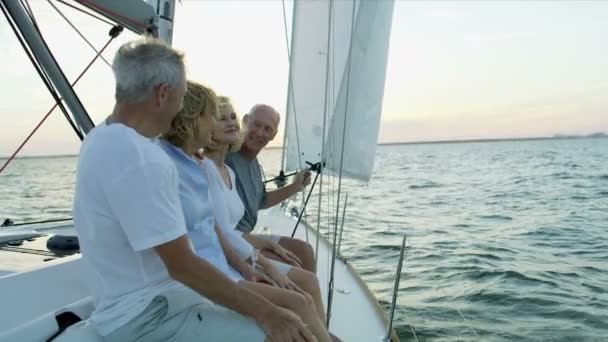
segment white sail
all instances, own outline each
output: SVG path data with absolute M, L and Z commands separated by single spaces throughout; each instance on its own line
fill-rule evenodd
M 330 17 L 331 1 L 294 1 L 294 10 L 292 34 L 292 42 L 290 52 L 290 69 L 287 107 L 285 153 L 287 170 L 298 169 L 305 166 L 306 161 L 313 163 L 321 161 L 321 149 L 323 141 L 323 122 L 326 95 L 325 82 L 329 70 L 327 62 Z
M 350 177 L 367 181 L 372 172 L 377 141 L 384 89 L 389 40 L 394 2 L 390 0 L 382 1 L 340 1 L 322 2 L 295 1 L 294 6 L 290 72 L 290 88 L 288 94 L 286 134 L 286 169 L 291 170 L 306 167 L 306 162 L 319 162 L 323 153 L 327 169 L 339 173 L 341 167 L 343 138 L 344 144 L 342 174 Z

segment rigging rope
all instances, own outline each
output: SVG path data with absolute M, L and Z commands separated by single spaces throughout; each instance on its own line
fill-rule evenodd
M 465 325 L 478 339 L 479 337 L 479 336 L 475 329 L 473 328 L 469 322 L 462 313 L 461 310 L 457 307 L 455 307 L 455 309 Z M 442 291 L 445 297 L 449 297 L 448 293 L 446 292 L 445 288 L 441 288 Z
M 9 164 L 41 126 L 55 109 L 61 104 L 62 98 L 57 98 L 56 102 L 29 134 L 20 145 L 8 159 L 0 169 L 1 174 Z M 108 46 L 117 35 L 118 34 L 113 34 L 110 38 L 100 51 L 97 54 L 85 68 L 71 85 L 73 87 L 82 77 L 89 69 L 95 61 Z
M 57 103 L 59 98 L 50 82 L 49 78 L 41 67 L 39 62 L 32 53 L 29 48 L 17 27 L 4 3 L 0 2 L 0 7 L 16 37 L 41 79 Z M 59 103 L 59 106 L 70 125 L 79 137 L 82 135 L 71 119 L 62 103 Z M 0 174 L 8 164 L 14 157 L 14 154 L 3 166 L 0 170 Z
M 33 13 L 33 12 L 30 6 L 29 1 L 25 0 L 24 6 L 26 10 L 26 11 L 30 17 L 35 27 L 38 28 L 38 25 Z
M 408 313 L 404 311 L 403 313 L 406 319 L 409 323 L 408 324 L 410 328 L 410 332 L 411 331 L 414 338 L 414 341 L 419 342 L 414 326 L 411 323 L 411 318 L 410 320 Z
M 350 83 L 350 77 L 352 66 L 352 47 L 354 34 L 355 18 L 355 11 L 357 7 L 357 1 L 353 0 L 353 7 L 351 17 L 351 31 L 349 48 L 348 61 L 347 59 L 348 66 L 346 78 L 346 93 L 343 128 L 342 133 L 342 141 L 339 172 L 338 183 L 337 200 L 335 217 L 333 238 L 334 248 L 335 249 L 337 235 L 340 203 L 342 180 L 344 154 L 346 127 L 347 125 Z M 333 295 L 334 284 L 333 279 L 330 279 L 329 286 L 328 297 L 327 320 L 327 326 L 329 326 L 331 315 L 331 310 Z M 333 273 L 334 264 L 331 264 L 332 272 Z
M 55 57 L 52 53 L 38 26 L 34 25 L 34 29 L 36 33 L 42 44 L 46 50 L 52 63 L 57 67 L 60 77 L 68 84 L 69 84 L 68 80 L 62 69 L 60 68 L 58 63 Z M 84 134 L 80 130 L 74 123 L 67 112 L 62 103 L 58 106 L 61 108 L 64 115 L 66 119 L 70 124 L 77 135 L 81 141 L 84 139 Z M 78 104 L 84 112 L 84 119 L 88 120 L 93 126 L 93 123 L 91 119 L 78 98 L 74 92 L 74 97 Z M 49 85 L 52 84 L 49 76 L 44 68 L 40 67 L 41 71 L 45 76 Z M 50 90 L 56 102 L 60 102 L 59 97 L 55 91 L 51 91 L 52 87 L 48 90 Z M 115 26 L 110 31 L 111 36 L 121 32 L 121 29 L 117 30 Z M 33 13 L 30 13 L 30 19 L 34 23 Z M 28 0 L 20 0 L 20 1 L 24 7 L 23 2 Z M 38 64 L 42 65 L 39 60 Z M 36 54 L 33 56 L 37 58 Z
M 321 162 L 325 163 L 326 158 L 325 153 L 325 146 L 326 142 L 325 140 L 327 128 L 328 108 L 329 86 L 330 53 L 330 49 L 332 58 L 334 54 L 333 48 L 334 48 L 331 42 L 333 11 L 333 0 L 330 0 L 329 6 L 328 23 L 328 31 L 326 52 L 327 50 L 326 59 L 326 68 L 325 91 L 322 135 L 321 156 Z M 319 187 L 317 215 L 317 225 L 316 229 L 317 237 L 315 247 L 315 260 L 317 260 L 320 240 L 319 238 L 320 230 L 320 225 L 321 207 L 323 192 L 322 193 L 323 185 L 323 174 L 321 174 L 320 184 Z
M 83 9 L 68 3 L 62 0 L 55 0 L 58 2 L 64 5 L 81 12 L 90 16 L 94 18 L 111 26 L 115 26 L 116 24 L 109 21 L 105 19 L 87 11 Z
M 58 222 L 69 221 L 73 219 L 71 218 L 63 218 L 59 219 L 51 219 L 38 221 L 34 221 L 19 223 L 15 223 L 11 220 L 6 218 L 5 222 L 9 220 L 10 224 L 4 225 L 1 226 L 4 227 L 13 227 L 25 225 L 41 224 L 46 223 L 53 223 Z
M 292 74 L 292 64 L 289 37 L 287 25 L 287 19 L 285 5 L 285 0 L 282 0 L 282 4 L 284 21 L 284 27 L 286 42 L 288 60 L 289 60 L 288 89 L 288 99 L 290 99 L 293 106 L 293 117 L 296 134 L 296 139 L 297 153 L 300 167 L 302 165 L 301 152 L 297 116 L 296 105 L 294 96 Z M 281 164 L 281 170 L 285 170 L 285 163 L 287 152 L 286 154 L 287 131 L 289 127 L 288 125 L 290 117 L 288 115 L 286 119 L 283 146 L 283 152 Z M 293 29 L 295 26 L 295 20 L 296 18 L 295 13 L 296 3 L 294 2 L 293 6 L 292 25 L 292 35 L 294 34 Z M 289 110 L 289 101 L 288 101 L 286 110 Z M 293 41 L 293 35 L 292 37 L 292 43 Z
M 67 22 L 84 41 L 92 48 L 94 52 L 98 54 L 103 61 L 104 61 L 106 65 L 111 68 L 111 65 L 89 41 L 77 28 L 64 14 L 64 13 L 51 2 L 51 0 L 46 0 L 60 16 Z
M 54 89 L 49 77 L 46 72 L 42 67 L 39 60 L 37 58 L 32 52 L 22 33 L 17 28 L 17 24 L 14 22 L 12 17 L 8 21 L 17 39 L 27 55 L 39 76 L 47 88 L 47 89 L 56 102 L 59 97 Z M 81 138 L 82 135 L 78 128 L 74 123 L 62 103 L 59 106 L 62 113 L 76 134 Z M 46 43 L 41 35 L 32 12 L 25 11 L 31 21 L 34 28 L 38 33 L 41 40 L 46 46 Z M 10 15 L 7 8 L 5 8 L 5 15 L 8 19 Z M 19 0 L 20 4 L 26 9 L 26 5 L 22 0 Z
M 132 24 L 133 26 L 141 28 L 145 30 L 146 31 L 148 31 L 149 27 L 146 23 L 137 21 L 110 10 L 99 5 L 92 1 L 88 0 L 77 0 L 80 2 L 103 13 L 106 13 L 116 17 L 116 18 L 121 19 Z
M 315 177 L 308 194 L 305 200 L 304 199 L 303 207 L 298 216 L 298 218 L 291 235 L 292 239 L 294 237 L 300 222 L 302 218 L 305 213 L 305 210 L 309 200 L 312 194 L 318 178 L 321 173 L 324 166 L 320 163 L 315 163 L 317 164 L 311 164 L 310 170 L 316 172 L 316 173 Z

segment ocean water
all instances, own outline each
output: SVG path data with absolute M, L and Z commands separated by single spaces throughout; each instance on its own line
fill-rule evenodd
M 367 184 L 345 179 L 341 191 L 349 196 L 341 252 L 360 273 L 386 309 L 390 301 L 402 235 L 407 234 L 408 242 L 399 292 L 395 326 L 403 341 L 608 341 L 608 139 L 582 139 L 576 140 L 513 141 L 379 146 L 372 180 Z M 17 222 L 69 217 L 75 177 L 75 157 L 19 158 L 0 176 L 0 219 L 10 218 Z M 338 180 L 325 178 L 320 220 L 323 226 L 333 224 Z M 267 150 L 261 157 L 268 178 L 279 170 L 280 150 Z M 311 198 L 307 214 L 309 222 L 316 222 L 318 198 Z

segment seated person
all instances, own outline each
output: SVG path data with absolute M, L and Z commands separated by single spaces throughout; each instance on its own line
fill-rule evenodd
M 179 176 L 179 195 L 189 236 L 196 254 L 209 262 L 233 281 L 261 295 L 276 304 L 297 313 L 319 341 L 332 341 L 324 324 L 318 315 L 312 298 L 304 292 L 265 258 L 259 257 L 258 261 L 271 278 L 283 288 L 259 282 L 246 280 L 244 276 L 254 280 L 258 277 L 245 260 L 256 260 L 253 249 L 232 227 L 225 232 L 216 225 L 209 194 L 207 179 L 195 156 L 196 151 L 209 144 L 211 132 L 214 126 L 217 113 L 216 97 L 213 91 L 197 83 L 189 80 L 183 108 L 172 121 L 170 130 L 164 134 L 160 142 L 161 147 L 174 162 Z
M 235 229 L 244 213 L 244 206 L 235 187 L 235 175 L 232 169 L 224 163 L 227 152 L 238 151 L 242 142 L 242 133 L 237 115 L 231 102 L 227 97 L 219 96 L 218 101 L 219 117 L 211 133 L 211 143 L 205 146 L 201 164 L 208 180 L 211 201 L 214 211 L 214 216 L 217 224 L 228 237 L 234 234 L 242 235 L 243 233 Z M 322 302 L 321 295 L 317 278 L 312 272 L 277 261 L 272 260 L 274 265 L 282 272 L 313 297 L 320 317 L 325 321 L 325 314 Z M 243 259 L 248 257 L 253 247 L 245 241 L 248 247 L 244 247 Z M 259 260 L 268 260 L 261 254 Z
M 112 114 L 101 124 L 90 132 L 83 143 L 79 154 L 73 212 L 75 227 L 79 237 L 85 273 L 96 305 L 89 321 L 105 341 L 192 341 L 196 339 L 211 341 L 240 341 L 317 340 L 296 314 L 273 303 L 257 293 L 232 281 L 210 263 L 200 258 L 192 251 L 178 193 L 178 175 L 174 164 L 154 141 L 157 136 L 167 130 L 176 114 L 181 110 L 186 89 L 184 56 L 156 39 L 147 38 L 123 44 L 117 52 L 112 66 L 116 80 L 115 104 Z
M 304 269 L 316 273 L 316 263 L 313 249 L 307 242 L 286 236 L 266 235 L 259 235 L 260 239 L 250 233 L 254 228 L 257 222 L 258 210 L 268 208 L 280 203 L 301 190 L 310 183 L 310 171 L 304 170 L 297 174 L 290 185 L 271 191 L 266 191 L 263 181 L 261 167 L 257 159 L 257 155 L 276 135 L 280 120 L 279 114 L 271 107 L 267 105 L 255 105 L 243 118 L 243 124 L 245 131 L 243 143 L 239 151 L 230 153 L 226 157 L 226 164 L 232 168 L 236 175 L 236 188 L 245 207 L 245 213 L 236 228 L 246 234 L 243 236 L 257 248 L 264 250 L 265 255 L 295 265 L 300 264 Z

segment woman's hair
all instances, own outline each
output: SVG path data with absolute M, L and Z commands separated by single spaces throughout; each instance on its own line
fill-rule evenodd
M 172 121 L 169 131 L 162 136 L 174 145 L 183 148 L 188 143 L 196 138 L 199 133 L 199 121 L 201 117 L 208 115 L 217 116 L 218 110 L 217 98 L 213 90 L 193 81 L 187 81 L 187 90 L 184 99 L 183 108 L 175 117 Z
M 221 115 L 221 114 L 230 115 L 233 111 L 236 115 L 236 124 L 238 131 L 238 140 L 234 143 L 229 145 L 228 152 L 234 152 L 239 151 L 243 142 L 244 136 L 244 131 L 241 126 L 239 116 L 235 109 L 233 104 L 230 98 L 225 96 L 217 96 L 218 110 L 218 114 Z M 208 151 L 214 151 L 216 146 L 212 145 L 205 148 Z

